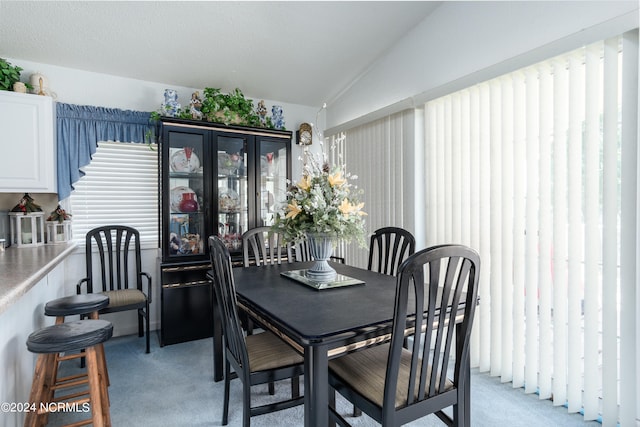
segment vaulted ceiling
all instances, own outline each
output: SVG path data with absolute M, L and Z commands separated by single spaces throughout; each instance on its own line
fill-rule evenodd
M 2 0 L 0 4 L 0 56 L 173 85 L 197 88 L 217 87 L 227 92 L 237 87 L 253 97 L 318 107 L 338 95 L 361 76 L 381 56 L 436 8 L 441 2 L 417 1 L 402 2 L 390 1 L 321 2 L 219 1 L 24 1 Z

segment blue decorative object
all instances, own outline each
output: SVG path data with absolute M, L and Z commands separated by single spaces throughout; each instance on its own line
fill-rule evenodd
M 176 90 L 170 89 L 165 89 L 164 94 L 164 102 L 162 105 L 163 116 L 164 115 L 171 117 L 175 117 L 178 111 L 180 110 L 181 106 L 178 102 L 178 95 Z
M 273 105 L 272 108 L 272 121 L 275 129 L 279 129 L 281 130 L 285 128 L 285 120 L 284 118 L 282 106 L 277 105 Z

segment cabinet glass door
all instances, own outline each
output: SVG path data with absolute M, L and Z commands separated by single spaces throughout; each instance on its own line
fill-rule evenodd
M 203 163 L 205 158 L 204 145 L 204 135 L 170 131 L 168 135 L 168 177 L 169 205 L 167 211 L 169 215 L 168 221 L 169 231 L 168 253 L 170 257 L 180 257 L 204 254 L 204 245 L 206 239 L 204 199 L 204 186 Z
M 218 235 L 225 243 L 230 252 L 240 252 L 242 239 L 242 233 L 248 229 L 249 219 L 248 187 L 247 182 L 247 146 L 246 139 L 241 137 L 217 136 L 217 213 Z
M 275 215 L 281 208 L 286 199 L 288 162 L 287 155 L 287 142 L 262 139 L 259 142 L 259 162 L 258 167 L 259 175 L 257 176 L 258 208 L 258 220 L 264 226 L 269 226 L 273 224 Z

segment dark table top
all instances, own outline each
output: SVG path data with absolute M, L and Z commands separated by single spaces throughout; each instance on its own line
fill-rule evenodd
M 325 342 L 345 339 L 344 335 L 383 323 L 391 323 L 393 316 L 396 278 L 338 263 L 331 263 L 338 273 L 362 280 L 365 284 L 318 290 L 281 275 L 282 271 L 310 268 L 312 262 L 306 263 L 286 263 L 281 265 L 257 267 L 235 268 L 234 273 L 236 292 L 240 303 L 255 311 L 302 344 Z

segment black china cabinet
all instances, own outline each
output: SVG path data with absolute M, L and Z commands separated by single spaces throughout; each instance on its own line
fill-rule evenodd
M 162 117 L 160 127 L 159 154 L 160 158 L 159 177 L 161 197 L 160 216 L 160 240 L 159 275 L 161 282 L 161 346 L 212 336 L 214 326 L 211 302 L 211 285 L 206 276 L 210 264 L 207 243 L 208 236 L 217 235 L 225 241 L 234 262 L 240 263 L 242 259 L 241 234 L 250 228 L 272 224 L 276 211 L 286 198 L 287 181 L 291 176 L 291 132 L 287 131 L 216 124 L 205 122 Z

